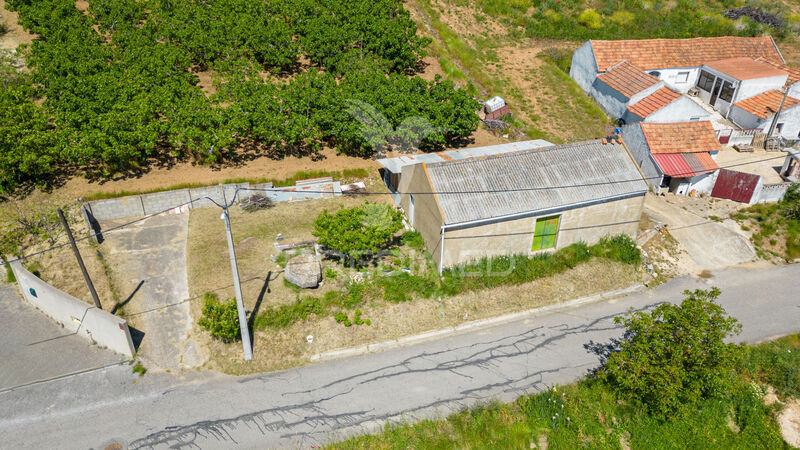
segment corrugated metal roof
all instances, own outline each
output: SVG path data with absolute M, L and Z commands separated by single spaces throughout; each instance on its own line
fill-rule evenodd
M 429 164 L 448 160 L 452 159 L 457 160 L 480 157 L 518 151 L 547 147 L 555 145 L 545 140 L 537 139 L 533 140 L 515 142 L 491 146 L 468 148 L 453 150 L 442 152 L 399 156 L 401 157 L 379 159 L 378 162 L 392 173 L 400 173 L 404 166 L 422 163 Z
M 600 201 L 620 196 L 642 194 L 647 191 L 647 186 L 634 162 L 622 144 L 614 143 L 602 144 L 599 139 L 585 142 L 561 145 L 539 150 L 517 152 L 477 159 L 433 163 L 426 166 L 433 190 L 436 194 L 446 224 L 456 224 L 578 204 L 593 201 Z
M 672 177 L 683 178 L 687 178 L 706 173 L 711 173 L 719 168 L 708 152 L 700 152 L 698 153 L 666 153 L 652 155 L 656 163 L 664 174 Z

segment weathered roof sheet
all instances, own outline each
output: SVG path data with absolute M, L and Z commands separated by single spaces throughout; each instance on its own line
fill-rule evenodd
M 628 98 L 658 83 L 659 79 L 645 72 L 626 61 L 623 61 L 604 73 L 597 76 L 597 78 L 621 94 Z
M 637 167 L 622 144 L 615 142 L 604 144 L 599 140 L 561 145 L 538 150 L 523 151 L 481 158 L 425 164 L 433 190 L 436 194 L 445 224 L 456 224 L 579 204 L 584 202 L 601 201 L 619 196 L 644 194 L 648 188 Z
M 667 153 L 688 153 L 718 151 L 722 148 L 710 121 L 695 121 L 693 122 L 663 123 L 640 123 L 642 131 L 652 154 Z
M 708 152 L 702 152 L 700 153 L 687 153 L 653 154 L 654 160 L 664 174 L 672 177 L 681 178 L 689 178 L 700 174 L 713 172 L 719 168 Z
M 442 152 L 408 155 L 404 155 L 399 157 L 378 159 L 377 162 L 393 173 L 400 173 L 404 166 L 422 163 L 432 163 L 450 160 L 455 160 L 501 154 L 505 153 L 546 147 L 555 145 L 545 140 L 538 139 L 534 140 L 522 141 L 490 146 L 459 149 Z
M 706 63 L 707 66 L 734 78 L 738 80 L 744 80 L 787 75 L 789 73 L 763 61 L 758 61 L 752 58 L 746 57 L 737 57 Z
M 650 95 L 642 99 L 633 105 L 626 107 L 630 112 L 643 119 L 679 98 L 680 94 L 676 93 L 665 87 L 662 87 Z
M 784 94 L 777 90 L 770 90 L 744 100 L 734 103 L 734 105 L 762 119 L 765 119 L 776 112 L 780 106 L 781 101 Z M 800 104 L 800 100 L 787 96 L 783 106 L 783 110 L 791 108 Z
M 769 36 L 761 37 L 745 37 L 725 36 L 723 37 L 708 37 L 684 39 L 617 40 L 613 41 L 599 40 L 592 40 L 591 43 L 599 71 L 604 72 L 610 67 L 622 61 L 626 61 L 645 70 L 660 69 L 675 67 L 698 67 L 708 62 L 737 57 L 766 58 L 776 61 L 785 62 L 774 42 Z

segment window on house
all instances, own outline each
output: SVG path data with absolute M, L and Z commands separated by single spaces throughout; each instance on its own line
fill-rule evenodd
M 715 77 L 709 73 L 702 70 L 697 84 L 699 88 L 707 92 L 711 92 L 713 85 Z
M 733 97 L 734 89 L 732 83 L 725 81 L 723 84 L 720 92 L 718 98 L 726 102 L 731 102 Z
M 660 74 L 661 75 L 659 71 L 650 71 L 649 74 L 657 78 L 660 78 Z
M 698 116 L 692 116 L 694 117 L 690 117 L 690 121 L 699 121 L 700 119 L 700 117 Z
M 678 83 L 685 83 L 688 81 L 689 73 L 691 72 L 685 71 L 683 72 L 678 72 L 676 79 L 677 84 Z
M 539 218 L 536 221 L 532 246 L 532 251 L 536 251 L 553 248 L 555 247 L 559 224 L 560 216 L 553 216 L 549 217 Z
M 776 126 L 776 131 L 779 135 L 780 134 L 784 125 L 784 123 L 778 123 Z

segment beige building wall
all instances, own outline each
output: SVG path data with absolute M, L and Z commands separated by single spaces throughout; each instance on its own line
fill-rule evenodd
M 434 261 L 438 264 L 440 259 L 442 215 L 428 178 L 424 164 L 416 164 L 403 168 L 400 192 L 412 193 L 414 194 L 403 194 L 401 198 L 401 206 L 408 220 L 423 237 L 427 249 L 431 254 Z M 414 218 L 411 217 L 411 195 L 414 196 Z
M 634 197 L 555 213 L 510 220 L 455 230 L 445 230 L 443 266 L 445 268 L 486 257 L 513 254 L 532 254 L 531 250 L 536 219 L 540 217 L 561 216 L 556 242 L 556 250 L 580 241 L 593 244 L 603 237 L 624 234 L 632 236 L 636 233 L 643 209 L 644 195 Z

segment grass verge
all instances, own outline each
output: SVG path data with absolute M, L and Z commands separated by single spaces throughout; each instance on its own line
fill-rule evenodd
M 542 393 L 522 397 L 511 403 L 492 403 L 454 414 L 440 420 L 430 420 L 387 428 L 375 435 L 360 436 L 328 447 L 341 449 L 386 448 L 542 448 L 544 443 L 553 448 L 728 448 L 732 449 L 785 448 L 775 418 L 777 407 L 764 405 L 763 396 L 766 391 L 762 383 L 773 385 L 781 396 L 800 396 L 800 336 L 795 335 L 773 342 L 745 348 L 737 382 L 731 396 L 702 401 L 689 406 L 675 419 L 667 421 L 656 417 L 620 398 L 606 385 L 598 380 L 588 379 L 567 386 L 549 389 Z

